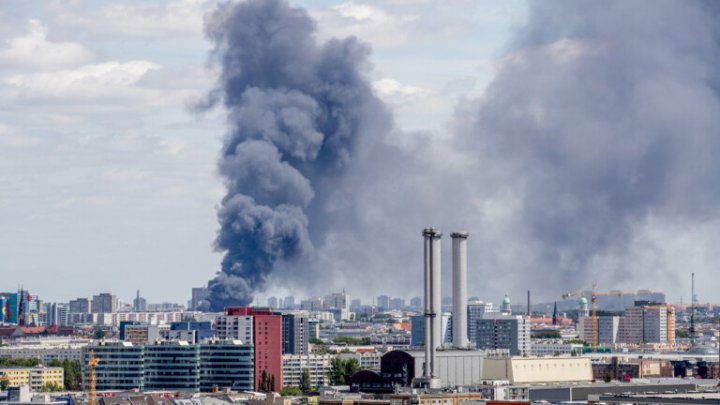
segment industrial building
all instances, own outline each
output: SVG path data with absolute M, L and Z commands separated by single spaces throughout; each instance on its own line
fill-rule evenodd
M 593 380 L 590 358 L 576 357 L 510 357 L 508 358 L 488 358 L 483 361 L 482 378 L 488 380 L 506 380 L 511 384 L 561 383 L 566 382 L 589 382 Z
M 465 386 L 482 384 L 484 379 L 482 375 L 483 367 L 483 363 L 488 355 L 485 351 L 471 350 L 437 350 L 436 355 L 437 378 L 440 380 L 440 386 L 445 387 Z M 414 374 L 416 376 L 422 375 L 422 369 L 425 353 L 422 351 L 408 351 L 407 353 L 413 358 Z M 507 351 L 499 352 L 503 355 L 508 355 Z M 498 353 L 492 353 L 489 355 L 497 355 Z

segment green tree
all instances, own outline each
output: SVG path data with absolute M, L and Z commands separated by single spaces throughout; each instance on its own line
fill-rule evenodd
M 0 366 L 11 367 L 34 367 L 40 364 L 40 360 L 37 358 L 0 358 Z
M 76 360 L 70 360 L 66 359 L 61 361 L 56 359 L 50 362 L 49 366 L 54 367 L 62 367 L 64 370 L 64 385 L 66 390 L 78 391 L 82 390 L 82 366 L 80 361 Z
M 347 384 L 349 381 L 351 376 L 359 371 L 360 371 L 360 365 L 357 359 L 352 358 L 344 362 L 343 366 L 344 378 L 344 384 Z
M 607 384 L 608 383 L 612 381 L 612 374 L 608 371 L 605 376 L 604 380 Z
M 4 376 L 0 377 L 0 390 L 5 391 L 8 389 L 10 381 L 7 375 L 2 375 Z
M 307 393 L 311 391 L 312 391 L 312 385 L 311 380 L 310 373 L 309 369 L 306 368 L 301 370 L 300 384 L 299 388 L 303 394 Z
M 338 357 L 336 357 L 331 360 L 331 369 L 328 376 L 330 381 L 334 385 L 345 385 L 345 372 L 344 361 Z
M 532 338 L 543 339 L 557 339 L 561 338 L 560 332 L 555 330 L 540 330 L 542 331 L 537 331 L 532 333 Z
M 94 339 L 99 340 L 104 338 L 105 336 L 105 332 L 101 330 L 96 330 L 93 335 Z
M 268 392 L 267 388 L 268 384 L 268 378 L 267 374 L 265 370 L 263 370 L 261 374 L 259 389 L 262 392 Z
M 275 390 L 275 378 L 274 374 L 271 374 L 269 380 L 268 384 L 268 388 L 267 392 L 274 392 Z
M 295 386 L 286 386 L 285 388 L 284 386 L 280 392 L 281 396 L 302 396 L 303 392 L 299 387 Z
M 62 391 L 63 387 L 55 383 L 47 383 L 40 387 L 40 392 L 53 392 Z
M 317 345 L 324 345 L 324 342 L 320 339 L 314 337 L 309 339 L 309 343 Z

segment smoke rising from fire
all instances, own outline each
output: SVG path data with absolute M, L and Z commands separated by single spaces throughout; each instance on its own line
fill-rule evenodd
M 219 87 L 210 94 L 211 102 L 222 100 L 229 113 L 230 132 L 226 137 L 218 168 L 225 181 L 227 191 L 217 214 L 221 225 L 215 247 L 224 254 L 221 271 L 209 284 L 211 310 L 221 310 L 224 306 L 249 304 L 257 290 L 262 289 L 267 278 L 279 265 L 307 260 L 314 254 L 314 242 L 323 240 L 324 219 L 328 216 L 326 202 L 329 195 L 335 193 L 353 159 L 358 139 L 385 131 L 389 124 L 389 116 L 383 105 L 374 95 L 364 75 L 369 48 L 352 38 L 319 43 L 315 37 L 315 23 L 304 10 L 292 7 L 285 0 L 252 0 L 241 3 L 221 5 L 206 21 L 206 33 L 216 46 L 213 55 L 222 68 Z

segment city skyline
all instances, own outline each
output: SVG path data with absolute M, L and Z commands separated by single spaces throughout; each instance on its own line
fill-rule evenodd
M 353 285 L 365 297 L 422 289 L 420 230 L 433 225 L 443 230 L 443 292 L 449 291 L 450 231 L 468 230 L 468 289 L 471 295 L 494 297 L 506 292 L 520 300 L 529 286 L 538 301 L 551 301 L 562 292 L 587 290 L 595 280 L 603 291 L 637 286 L 666 291 L 669 302 L 689 301 L 691 271 L 698 275 L 697 296 L 712 297 L 719 230 L 714 219 L 717 133 L 712 72 L 716 45 L 711 41 L 689 41 L 688 37 L 711 38 L 712 19 L 703 13 L 712 6 L 698 1 L 682 7 L 670 1 L 649 9 L 644 3 L 581 7 L 558 3 L 427 1 L 358 2 L 306 0 L 287 3 L 291 13 L 307 13 L 309 54 L 326 49 L 332 38 L 352 46 L 357 58 L 342 61 L 381 113 L 362 112 L 360 122 L 378 124 L 367 136 L 354 132 L 358 147 L 336 154 L 347 167 L 339 174 L 303 175 L 308 184 L 290 198 L 302 206 L 308 242 L 280 257 L 246 294 L 308 296 Z M 0 11 L 0 98 L 7 107 L 0 114 L 0 245 L 6 284 L 31 286 L 52 301 L 110 290 L 124 298 L 153 285 L 154 302 L 185 302 L 189 289 L 208 283 L 222 267 L 222 253 L 242 243 L 218 243 L 228 186 L 239 178 L 235 192 L 263 202 L 249 180 L 231 173 L 218 158 L 236 125 L 231 104 L 203 110 L 222 87 L 222 65 L 210 55 L 216 45 L 220 56 L 223 45 L 207 15 L 218 9 L 216 1 L 176 0 L 144 2 L 57 1 L 6 2 Z M 308 66 L 344 59 L 324 56 L 308 60 Z M 272 106 L 276 88 L 254 102 Z M 302 87 L 302 91 L 324 106 L 323 98 Z M 659 39 L 666 25 L 680 28 Z M 325 132 L 312 124 L 307 136 Z M 296 106 L 307 100 L 288 97 Z M 585 15 L 596 17 L 588 27 Z

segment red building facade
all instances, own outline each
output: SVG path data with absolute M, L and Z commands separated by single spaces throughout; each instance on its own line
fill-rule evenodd
M 255 390 L 259 392 L 263 371 L 269 379 L 274 377 L 274 390 L 278 392 L 282 389 L 283 374 L 282 361 L 282 316 L 271 311 L 267 310 L 257 310 L 253 308 L 241 307 L 229 307 L 225 309 L 225 314 L 231 316 L 253 316 L 253 338 L 255 362 L 255 376 L 254 380 Z

